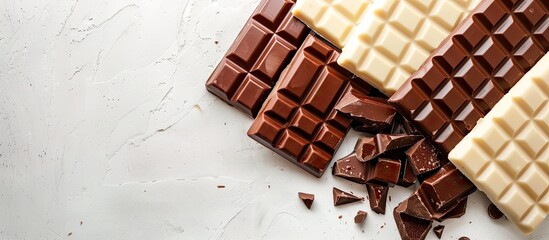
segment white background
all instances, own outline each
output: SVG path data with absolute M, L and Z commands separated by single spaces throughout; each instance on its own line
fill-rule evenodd
M 259 0 L 81 0 L 77 1 L 1 0 L 0 8 L 0 239 L 322 239 L 399 239 L 391 210 L 413 190 L 398 187 L 390 190 L 391 201 L 387 205 L 388 215 L 373 214 L 366 202 L 333 208 L 331 192 L 333 185 L 366 197 L 365 187 L 335 178 L 328 172 L 320 179 L 310 176 L 245 136 L 251 120 L 205 91 L 204 83 L 257 4 Z M 456 239 L 464 235 L 474 239 L 524 239 L 507 220 L 491 220 L 485 211 L 489 203 L 485 196 L 478 192 L 470 199 L 467 214 L 460 219 L 447 221 L 443 239 Z M 311 210 L 307 210 L 296 196 L 298 191 L 316 193 L 316 199 Z M 350 152 L 358 134 L 351 133 L 338 153 L 339 158 Z M 364 226 L 357 226 L 351 220 L 358 209 L 370 212 Z M 529 239 L 548 238 L 547 220 Z M 225 185 L 226 189 L 218 189 L 216 185 Z

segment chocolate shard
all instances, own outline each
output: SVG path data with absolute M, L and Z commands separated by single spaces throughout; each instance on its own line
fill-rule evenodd
M 299 192 L 298 193 L 299 198 L 303 201 L 303 202 L 308 209 L 310 209 L 314 201 L 315 196 L 314 194 Z
M 390 186 L 394 186 L 398 182 L 400 173 L 401 166 L 401 162 L 399 160 L 384 158 L 380 158 L 373 161 L 366 162 L 371 166 L 368 169 L 367 182 L 379 183 L 383 184 L 387 184 Z
M 388 104 L 386 99 L 367 96 L 358 91 L 350 91 L 345 95 L 344 95 L 336 105 L 335 109 L 342 113 L 350 116 L 353 120 L 353 128 L 358 131 L 372 133 L 378 133 L 391 127 L 393 120 L 397 113 L 394 107 Z
M 358 160 L 355 153 L 352 153 L 347 156 L 335 161 L 334 166 L 333 164 L 332 174 L 336 176 L 341 177 L 356 183 L 363 184 L 366 182 L 366 177 L 368 172 L 367 169 L 367 164 Z
M 373 137 L 364 137 L 359 139 L 355 147 L 355 151 L 359 160 L 364 161 L 368 161 L 373 159 L 387 152 L 407 147 L 413 144 L 422 137 L 418 135 L 397 135 L 381 134 L 377 134 Z
M 364 200 L 364 198 L 359 197 L 347 192 L 345 192 L 339 189 L 334 187 L 333 190 L 333 196 L 334 206 L 338 206 L 346 204 Z
M 439 225 L 435 227 L 434 226 L 433 231 L 438 238 L 441 239 L 445 226 L 443 225 Z
M 417 129 L 412 123 L 397 112 L 397 115 L 396 115 L 392 125 L 390 133 L 394 135 L 421 135 L 421 132 L 417 130 Z
M 377 213 L 381 214 L 385 214 L 386 204 L 389 186 L 372 183 L 367 183 L 366 185 L 369 197 L 369 201 L 371 210 Z
M 425 239 L 428 233 L 432 226 L 432 221 L 416 218 L 413 216 L 407 214 L 402 210 L 408 208 L 406 205 L 408 203 L 403 202 L 394 209 L 393 214 L 401 239 L 406 240 L 421 240 Z
M 435 220 L 442 222 L 448 219 L 455 218 L 459 218 L 465 214 L 467 206 L 468 198 L 464 198 L 463 200 L 459 201 L 459 203 L 450 211 L 440 218 Z
M 354 218 L 354 222 L 357 224 L 363 223 L 367 216 L 367 212 L 360 210 L 359 210 Z
M 437 156 L 439 155 L 437 150 L 434 146 L 424 139 L 421 139 L 406 151 L 406 155 L 410 164 L 415 175 L 418 175 L 435 170 L 440 168 L 440 161 Z
M 490 218 L 495 219 L 499 219 L 505 215 L 492 203 L 491 203 L 488 208 L 488 214 Z
M 453 208 L 458 202 L 472 193 L 476 190 L 475 186 L 452 164 L 450 163 L 445 165 L 431 176 L 424 181 L 418 189 L 419 194 L 421 195 L 423 199 L 428 199 L 433 204 L 429 204 L 429 207 L 436 211 L 443 211 L 449 208 Z
M 401 161 L 401 168 L 397 185 L 400 186 L 404 187 L 408 187 L 412 185 L 416 182 L 416 177 L 408 161 L 409 160 L 404 159 L 402 160 Z

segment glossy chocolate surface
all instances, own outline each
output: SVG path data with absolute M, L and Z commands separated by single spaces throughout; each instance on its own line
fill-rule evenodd
M 369 196 L 368 200 L 369 198 L 370 208 L 375 212 L 381 214 L 385 214 L 386 205 L 389 187 L 386 185 L 379 184 L 373 183 L 367 183 L 366 186 Z
M 310 34 L 306 39 L 290 64 L 282 74 L 278 83 L 265 102 L 263 107 L 247 133 L 250 137 L 318 177 L 322 175 L 345 136 L 350 126 L 351 119 L 335 110 L 334 105 L 350 89 L 360 90 L 351 86 L 350 82 L 353 77 L 350 73 L 337 65 L 336 60 L 339 54 L 335 48 L 324 41 Z
M 296 0 L 263 0 L 247 22 L 235 41 L 205 84 L 209 91 L 250 116 L 255 117 L 265 99 L 278 79 L 282 71 L 288 64 L 310 30 L 302 23 L 291 15 L 290 11 Z
M 338 206 L 346 204 L 364 200 L 364 198 L 359 197 L 347 192 L 346 192 L 334 187 L 333 190 L 333 198 L 334 206 Z
M 340 159 L 335 162 L 332 170 L 332 174 L 336 176 L 341 177 L 356 183 L 363 184 L 365 183 L 368 172 L 366 167 L 366 163 L 362 162 L 357 158 L 355 153 L 351 153 L 351 154 Z

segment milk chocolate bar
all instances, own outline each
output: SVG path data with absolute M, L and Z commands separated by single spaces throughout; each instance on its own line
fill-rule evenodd
M 228 103 L 250 116 L 255 117 L 272 87 L 278 79 L 280 74 L 290 61 L 310 30 L 302 23 L 291 15 L 290 11 L 296 0 L 263 0 L 247 22 L 235 41 L 207 81 L 206 86 L 209 91 Z
M 549 55 L 546 55 L 517 83 L 449 154 L 449 158 L 479 189 L 485 193 L 492 201 L 507 217 L 513 223 L 526 234 L 532 233 L 546 217 L 549 212 L 549 122 Z
M 435 142 L 448 152 L 474 127 L 479 119 L 487 114 L 505 94 L 549 49 L 549 1 L 541 0 L 517 0 L 513 1 L 483 0 L 480 4 L 450 35 L 432 54 L 429 58 L 404 84 L 389 100 L 409 119 L 413 121 Z
M 343 140 L 351 124 L 351 119 L 334 109 L 334 104 L 348 91 L 361 91 L 359 86 L 350 85 L 353 75 L 335 63 L 339 55 L 337 49 L 320 38 L 310 35 L 306 39 L 290 64 L 282 74 L 279 81 L 265 102 L 263 107 L 247 133 L 250 137 L 316 176 L 320 177 L 330 162 L 334 153 Z M 362 94 L 367 94 L 366 89 Z
M 368 6 L 371 2 L 371 0 L 299 0 L 296 4 L 292 11 L 293 15 L 302 21 L 312 29 L 340 49 L 344 47 L 346 42 L 353 34 L 356 25 L 360 23 Z
M 389 96 L 393 94 L 420 65 L 428 56 L 467 15 L 470 10 L 478 4 L 479 0 L 425 0 L 421 1 L 413 0 L 384 0 L 382 1 L 374 1 L 368 8 L 361 23 L 357 27 L 354 34 L 348 41 L 338 62 L 344 67 L 371 84 Z

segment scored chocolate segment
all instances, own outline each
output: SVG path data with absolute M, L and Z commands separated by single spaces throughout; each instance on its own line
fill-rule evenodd
M 384 158 L 380 158 L 375 161 L 368 162 L 369 166 L 368 169 L 367 182 L 371 182 L 390 184 L 388 185 L 393 186 L 398 182 L 400 173 L 401 166 L 401 162 L 399 160 Z
M 487 114 L 504 95 L 549 49 L 549 0 L 518 0 L 512 1 L 484 0 L 450 35 L 431 55 L 418 71 L 413 74 L 389 100 L 407 117 L 415 122 L 429 136 L 448 153 L 476 124 L 478 120 Z
M 344 93 L 353 89 L 353 91 L 363 91 L 357 86 L 351 86 L 352 74 L 337 65 L 336 60 L 339 54 L 336 49 L 324 41 L 312 35 L 309 35 L 281 77 L 275 88 L 266 100 L 262 109 L 248 131 L 250 137 L 306 170 L 317 177 L 322 175 L 349 129 L 351 122 L 349 118 L 335 110 L 334 106 Z M 367 94 L 366 89 L 363 94 Z
M 247 22 L 233 44 L 205 84 L 208 90 L 229 104 L 234 106 L 248 115 L 255 117 L 265 99 L 271 90 L 283 70 L 291 60 L 296 51 L 302 43 L 309 29 L 292 15 L 290 11 L 296 0 L 263 0 Z

